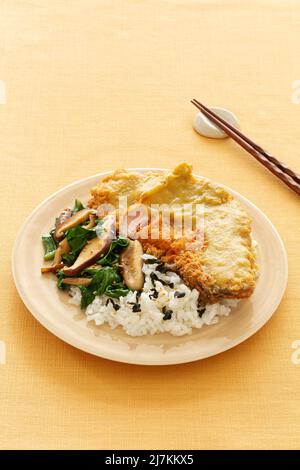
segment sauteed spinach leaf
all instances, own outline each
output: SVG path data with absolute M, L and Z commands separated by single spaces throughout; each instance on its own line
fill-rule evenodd
M 106 255 L 100 259 L 97 263 L 103 266 L 114 266 L 118 264 L 121 251 L 127 247 L 129 243 L 128 239 L 127 239 L 123 237 L 119 236 L 114 240 L 112 241 L 109 249 Z
M 101 229 L 102 224 L 103 224 L 102 220 L 98 220 L 96 226 L 91 229 L 87 229 L 80 225 L 72 228 L 67 231 L 65 235 L 68 241 L 69 245 L 71 249 L 69 253 L 62 255 L 62 259 L 67 266 L 71 266 L 75 261 L 77 257 L 89 240 L 96 237 L 99 233 Z
M 81 302 L 80 306 L 83 310 L 84 309 L 91 303 L 92 303 L 95 298 L 95 296 L 87 287 L 83 286 L 79 286 L 79 288 L 81 292 Z
M 44 258 L 46 261 L 51 260 L 53 259 L 55 254 L 56 248 L 56 244 L 51 234 L 46 234 L 42 236 L 42 242 L 44 250 Z
M 59 271 L 58 270 L 56 274 L 57 278 L 57 287 L 62 290 L 66 289 L 67 286 L 63 284 L 63 280 L 65 276 L 62 270 Z
M 105 293 L 108 296 L 114 298 L 125 297 L 129 292 L 129 290 L 124 283 L 125 282 L 121 282 L 110 285 L 106 288 Z
M 88 269 L 84 270 L 83 275 L 88 273 L 92 274 L 92 281 L 88 287 L 80 286 L 81 294 L 82 295 L 81 302 L 81 308 L 85 308 L 94 300 L 96 296 L 106 295 L 109 297 L 118 298 L 121 296 L 125 296 L 128 294 L 129 290 L 122 281 L 121 276 L 119 275 L 117 267 L 106 266 L 97 270 Z
M 73 213 L 75 213 L 79 211 L 84 209 L 84 206 L 80 200 L 76 199 L 75 198 L 74 206 L 72 210 Z

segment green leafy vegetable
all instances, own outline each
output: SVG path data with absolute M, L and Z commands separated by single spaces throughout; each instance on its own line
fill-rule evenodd
M 103 266 L 114 266 L 118 264 L 120 252 L 125 248 L 128 246 L 129 242 L 126 238 L 122 237 L 118 237 L 112 241 L 109 249 L 106 255 L 97 262 L 99 264 Z
M 80 274 L 81 277 L 92 277 L 98 272 L 99 268 L 98 269 L 90 268 L 86 268 L 82 270 Z
M 57 271 L 56 275 L 57 277 L 57 286 L 59 289 L 63 290 L 67 287 L 66 286 L 63 282 L 63 280 L 65 276 L 63 272 L 64 271 Z
M 97 236 L 100 236 L 101 231 L 101 227 L 103 224 L 102 220 L 98 219 L 96 226 L 91 229 L 87 229 L 83 226 L 78 226 L 71 228 L 67 231 L 65 235 L 68 241 L 70 248 L 70 252 L 62 255 L 62 259 L 67 266 L 71 266 L 75 262 L 77 257 L 88 241 Z
M 92 239 L 92 238 L 96 237 L 96 233 L 94 230 L 90 230 L 80 226 L 76 226 L 69 229 L 66 233 L 66 237 L 67 239 L 72 252 L 79 254 L 79 253 L 86 244 L 88 240 Z
M 48 260 L 52 260 L 54 257 L 56 249 L 56 244 L 51 234 L 46 234 L 42 236 L 42 242 L 44 250 L 44 259 L 48 261 Z
M 96 274 L 93 276 L 92 281 L 89 286 L 89 287 L 95 294 L 100 296 L 106 293 L 107 287 L 113 284 L 121 282 L 121 278 L 117 271 L 117 269 L 112 267 L 107 266 L 98 270 Z
M 84 286 L 79 286 L 79 288 L 81 292 L 81 303 L 80 305 L 82 309 L 84 309 L 91 303 L 92 303 L 95 298 L 95 294 L 94 293 L 90 291 L 90 289 Z
M 66 237 L 68 241 L 70 248 L 70 252 L 62 255 L 62 259 L 67 266 L 71 266 L 75 261 L 77 257 L 89 240 L 97 236 L 95 230 L 90 230 L 85 228 L 81 226 L 77 226 L 69 229 L 66 233 Z
M 62 260 L 66 266 L 72 266 L 74 263 L 78 255 L 78 253 L 70 252 L 71 253 L 66 253 L 62 255 Z
M 76 199 L 75 198 L 74 208 L 73 206 L 72 212 L 75 213 L 79 211 L 84 209 L 84 207 L 80 200 Z
M 96 296 L 106 295 L 113 298 L 118 298 L 121 296 L 125 296 L 128 294 L 129 290 L 122 281 L 121 277 L 118 272 L 117 267 L 106 266 L 99 269 L 84 269 L 80 275 L 89 275 L 92 279 L 91 283 L 87 286 L 79 286 L 82 295 L 81 302 L 81 308 L 86 308 L 94 300 Z
M 123 297 L 125 297 L 129 292 L 129 290 L 123 282 L 119 282 L 111 285 L 106 288 L 105 293 L 108 297 L 118 298 L 122 296 Z
M 101 259 L 99 269 L 89 268 L 83 269 L 79 276 L 91 278 L 91 283 L 87 286 L 78 286 L 81 292 L 81 308 L 84 309 L 94 300 L 96 296 L 106 295 L 111 298 L 117 298 L 128 295 L 129 290 L 123 282 L 118 270 L 118 264 L 120 252 L 128 246 L 128 240 L 122 237 L 118 237 L 112 241 L 107 255 Z M 93 229 L 86 229 L 82 226 L 78 226 L 70 229 L 66 232 L 66 237 L 72 251 L 63 255 L 63 259 L 66 264 L 70 265 L 74 263 L 79 253 L 89 240 L 96 236 L 96 230 L 97 226 L 101 228 L 102 223 L 101 219 Z M 65 276 L 62 270 L 57 272 L 57 288 L 64 289 L 68 287 L 62 282 Z

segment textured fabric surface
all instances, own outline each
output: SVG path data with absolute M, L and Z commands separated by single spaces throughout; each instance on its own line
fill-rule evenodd
M 300 366 L 291 362 L 292 342 L 300 338 L 299 243 L 299 198 L 231 141 L 212 141 L 200 137 L 191 129 L 194 110 L 188 101 L 195 96 L 207 104 L 227 107 L 237 114 L 244 131 L 296 170 L 300 171 L 300 103 L 292 99 L 293 83 L 300 78 L 300 4 L 298 0 L 231 1 L 187 0 L 50 0 L 2 0 L 0 20 L 0 71 L 1 91 L 0 117 L 1 225 L 0 336 L 1 352 L 6 347 L 6 364 L 0 364 L 0 447 L 17 449 L 98 448 L 205 448 L 298 448 L 300 441 Z M 161 368 L 123 365 L 91 356 L 63 343 L 38 324 L 26 309 L 17 294 L 10 273 L 11 251 L 16 233 L 24 219 L 38 203 L 53 192 L 76 179 L 120 167 L 170 167 L 183 160 L 192 163 L 196 172 L 220 181 L 245 195 L 266 213 L 277 227 L 286 245 L 289 259 L 289 283 L 283 302 L 274 317 L 259 333 L 233 350 L 201 362 Z

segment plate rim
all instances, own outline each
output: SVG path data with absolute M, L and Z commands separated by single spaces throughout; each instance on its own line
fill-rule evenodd
M 120 353 L 115 355 L 110 353 L 106 354 L 102 352 L 98 353 L 87 346 L 75 344 L 68 335 L 68 332 L 60 334 L 55 327 L 39 316 L 30 302 L 30 298 L 23 291 L 22 286 L 17 274 L 16 263 L 17 250 L 24 231 L 36 213 L 44 206 L 54 199 L 60 194 L 73 187 L 97 178 L 104 178 L 115 170 L 102 172 L 78 179 L 62 187 L 41 201 L 29 214 L 19 228 L 13 245 L 12 254 L 12 274 L 15 286 L 22 301 L 33 317 L 45 328 L 51 333 L 61 340 L 78 349 L 98 357 L 123 363 L 138 365 L 149 365 L 153 366 L 176 365 L 193 362 L 209 358 L 218 355 L 239 345 L 257 333 L 270 319 L 275 313 L 282 300 L 287 287 L 288 277 L 288 259 L 286 249 L 282 239 L 277 229 L 267 215 L 258 207 L 243 195 L 222 183 L 216 182 L 245 205 L 251 206 L 268 224 L 280 245 L 284 268 L 284 272 L 283 281 L 280 294 L 270 314 L 262 318 L 253 328 L 248 330 L 242 335 L 230 341 L 226 345 L 216 352 L 207 353 L 201 357 L 191 354 L 192 358 L 186 358 L 173 360 L 169 358 L 165 360 L 156 361 L 136 360 L 127 357 L 121 358 Z M 143 173 L 147 171 L 167 172 L 171 169 L 148 167 L 135 168 L 126 168 L 126 171 Z M 198 178 L 208 178 L 197 174 L 193 175 Z

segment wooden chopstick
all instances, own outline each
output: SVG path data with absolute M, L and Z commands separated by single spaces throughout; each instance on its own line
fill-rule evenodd
M 217 115 L 212 111 L 194 98 L 191 102 L 195 106 L 209 119 L 220 128 L 229 136 L 234 140 L 263 165 L 289 187 L 299 195 L 300 195 L 300 177 L 296 173 L 274 157 L 270 155 L 258 145 Z
M 253 141 L 243 134 L 236 128 L 235 128 L 228 123 L 204 105 L 199 102 L 198 100 L 194 99 L 195 105 L 197 104 L 199 107 L 198 109 L 202 108 L 212 116 L 218 118 L 218 120 L 224 124 L 230 129 L 234 131 L 235 133 L 241 137 L 254 148 L 259 152 L 266 156 L 267 158 L 279 167 L 283 171 L 288 174 L 300 184 L 300 176 L 290 169 L 285 164 L 278 160 L 263 149 Z

